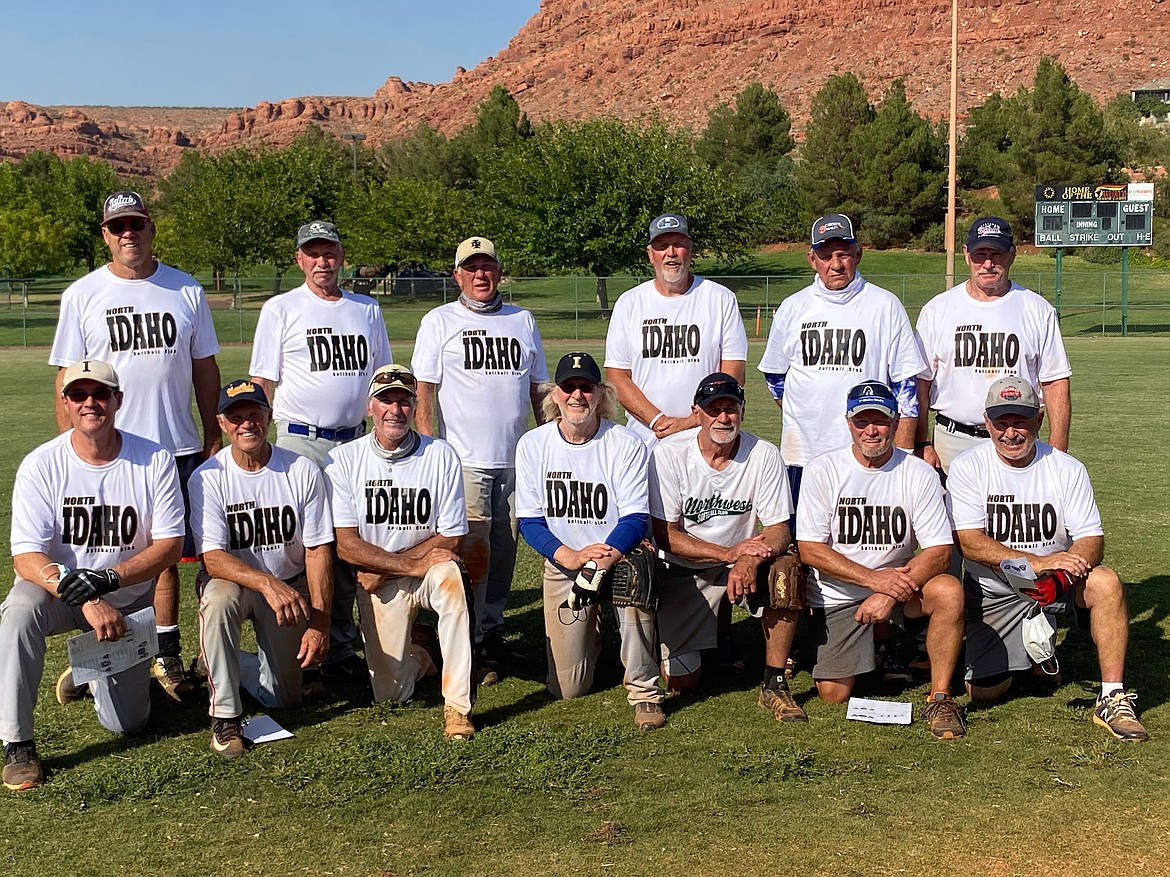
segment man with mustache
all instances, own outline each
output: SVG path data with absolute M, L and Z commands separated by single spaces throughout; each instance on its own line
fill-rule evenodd
M 266 301 L 256 327 L 250 374 L 273 402 L 277 446 L 305 455 L 323 468 L 328 451 L 365 433 L 366 389 L 375 370 L 393 361 L 383 318 L 377 300 L 340 289 L 339 276 L 346 255 L 337 228 L 332 222 L 312 221 L 300 227 L 296 237 L 296 264 L 305 276 L 305 284 Z M 340 560 L 335 565 L 329 656 L 322 670 L 340 678 L 363 674 L 366 669 L 353 651 L 358 634 L 353 618 L 356 585 L 351 571 Z
M 801 501 L 797 510 L 797 539 L 801 558 L 813 571 L 808 583 L 811 637 L 815 648 L 814 680 L 822 701 L 844 704 L 852 694 L 857 677 L 876 668 L 872 631 L 878 623 L 925 617 L 928 622 L 926 646 L 931 662 L 931 685 L 923 716 L 934 738 L 955 739 L 965 736 L 964 714 L 950 695 L 950 685 L 963 637 L 963 590 L 958 580 L 947 573 L 953 539 L 938 478 L 927 464 L 893 444 L 898 427 L 898 400 L 890 388 L 879 381 L 867 381 L 849 389 L 844 410 L 852 443 L 814 458 L 805 468 Z
M 964 282 L 936 296 L 923 307 L 916 326 L 928 363 L 917 383 L 922 414 L 917 421 L 915 449 L 925 460 L 946 473 L 957 454 L 989 438 L 980 404 L 997 378 L 1019 376 L 1038 389 L 1038 397 L 1046 409 L 1051 446 L 1067 451 L 1071 416 L 1070 369 L 1055 310 L 1043 297 L 1009 279 L 1016 252 L 1011 226 L 1001 218 L 989 216 L 977 219 L 970 228 L 963 251 L 971 276 Z M 936 410 L 936 425 L 931 438 L 926 407 Z
M 655 540 L 666 552 L 667 567 L 662 583 L 658 622 L 663 672 L 669 690 L 684 694 L 695 690 L 701 678 L 701 651 L 716 647 L 718 608 L 725 598 L 733 602 L 750 602 L 761 566 L 784 552 L 792 542 L 788 522 L 792 509 L 785 467 L 777 447 L 741 430 L 744 411 L 744 390 L 733 376 L 718 372 L 707 376 L 696 388 L 693 405 L 699 426 L 659 441 L 653 451 L 650 470 L 650 506 Z M 805 722 L 808 716 L 790 695 L 784 672 L 795 631 L 797 611 L 770 609 L 765 598 L 759 613 L 765 639 L 766 671 L 758 703 L 782 722 Z
M 207 668 L 212 724 L 211 750 L 228 760 L 243 755 L 241 686 L 265 708 L 284 708 L 302 702 L 302 671 L 319 663 L 328 652 L 329 607 L 332 594 L 333 529 L 324 476 L 313 461 L 267 441 L 272 409 L 262 388 L 252 381 L 236 380 L 221 388 L 218 421 L 230 444 L 196 471 L 191 480 L 192 530 L 204 569 L 199 579 L 202 654 Z M 243 620 L 250 619 L 255 631 L 258 654 L 240 650 Z
M 1123 689 L 1129 622 L 1123 583 L 1113 570 L 1103 565 L 1104 539 L 1099 512 L 1085 467 L 1076 459 L 1037 438 L 1045 415 L 1036 389 L 1022 377 L 1006 377 L 994 382 L 985 396 L 984 424 L 991 439 L 959 455 L 952 463 L 948 483 L 948 503 L 965 565 L 964 579 L 967 607 L 966 680 L 972 701 L 991 701 L 1005 694 L 1018 674 L 1041 676 L 1025 642 L 1026 619 L 1039 613 L 1052 620 L 1072 616 L 1080 629 L 1089 631 L 1096 647 L 1102 683 L 1092 719 L 1121 741 L 1140 742 L 1149 738 L 1134 710 L 1136 695 Z M 1000 563 L 1025 559 L 1039 580 L 1023 594 L 1009 584 Z M 1059 685 L 1058 666 L 1049 684 Z M 1045 630 L 1054 638 L 1053 624 Z

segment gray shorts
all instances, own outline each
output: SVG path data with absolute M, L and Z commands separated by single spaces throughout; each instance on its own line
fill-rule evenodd
M 1024 646 L 1023 621 L 1033 603 L 1015 595 L 989 595 L 970 577 L 964 577 L 966 639 L 965 676 L 967 680 L 987 678 L 1009 672 L 1028 670 L 1033 663 Z M 1070 590 L 1063 599 L 1043 609 L 1055 629 L 1062 618 L 1083 630 L 1089 629 L 1089 610 L 1075 605 L 1074 590 Z
M 196 549 L 190 525 L 190 505 L 188 483 L 191 476 L 194 472 L 204 461 L 203 453 L 195 453 L 175 457 L 180 487 L 184 503 L 184 528 L 185 532 L 182 558 L 187 559 L 192 559 L 196 557 Z
M 860 675 L 876 670 L 873 625 L 859 623 L 855 618 L 855 614 L 862 600 L 838 606 L 810 608 L 809 634 L 815 650 L 815 664 L 812 671 L 814 680 L 827 679 L 842 679 Z M 890 621 L 902 625 L 901 607 L 895 607 Z
M 719 606 L 725 595 L 729 568 L 724 565 L 700 569 L 696 569 L 677 564 L 665 564 L 660 579 L 660 600 L 658 612 L 658 629 L 662 659 L 668 661 L 673 657 L 685 657 L 717 647 L 717 615 Z

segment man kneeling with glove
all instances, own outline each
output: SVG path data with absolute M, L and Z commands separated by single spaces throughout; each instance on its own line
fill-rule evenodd
M 18 792 L 39 786 L 45 779 L 32 735 L 35 701 L 44 668 L 47 637 L 74 630 L 93 631 L 100 642 L 118 641 L 127 631 L 126 615 L 152 605 L 156 575 L 179 560 L 184 536 L 184 509 L 173 455 L 152 441 L 115 429 L 115 417 L 124 400 L 115 370 L 105 362 L 84 359 L 65 370 L 61 391 L 72 428 L 33 451 L 21 463 L 14 483 L 11 546 L 17 580 L 0 609 L 0 737 L 5 741 L 4 786 Z M 141 730 L 150 716 L 150 663 L 143 662 L 89 684 L 100 724 L 117 734 Z M 59 700 L 68 701 L 81 696 L 67 669 L 58 682 Z

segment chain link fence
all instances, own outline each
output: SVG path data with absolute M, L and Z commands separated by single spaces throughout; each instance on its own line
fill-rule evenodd
M 1105 336 L 1122 334 L 1123 316 L 1128 335 L 1170 334 L 1170 272 L 1130 271 L 1124 311 L 1121 272 L 1116 270 L 1097 272 L 1063 272 L 1058 289 L 1056 272 L 1013 271 L 1013 279 L 1043 295 L 1058 308 L 1065 336 Z M 558 276 L 536 278 L 508 277 L 500 284 L 505 297 L 534 312 L 543 337 L 550 339 L 603 340 L 610 312 L 598 304 L 599 278 L 588 276 Z M 74 278 L 0 279 L 0 347 L 50 346 L 56 326 L 62 291 Z M 458 297 L 458 289 L 451 277 L 348 279 L 343 286 L 379 299 L 391 340 L 413 340 L 423 313 Z M 299 275 L 226 279 L 219 290 L 209 283 L 206 290 L 221 343 L 251 343 L 262 304 L 272 296 L 301 284 Z M 812 281 L 807 271 L 787 274 L 713 277 L 736 292 L 748 337 L 767 337 L 774 311 L 782 301 Z M 922 306 L 945 287 L 945 277 L 931 274 L 865 275 L 900 298 L 914 322 Z M 648 278 L 615 276 L 602 279 L 610 308 L 622 293 Z

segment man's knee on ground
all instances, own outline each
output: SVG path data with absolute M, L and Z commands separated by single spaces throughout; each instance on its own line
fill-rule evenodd
M 819 679 L 815 681 L 820 699 L 826 703 L 835 704 L 845 703 L 851 696 L 855 683 L 856 677 L 846 677 L 837 679 Z
M 671 693 L 680 694 L 688 694 L 693 692 L 697 689 L 701 679 L 701 652 L 689 652 L 678 655 L 673 655 L 662 662 L 661 670 L 666 689 Z

